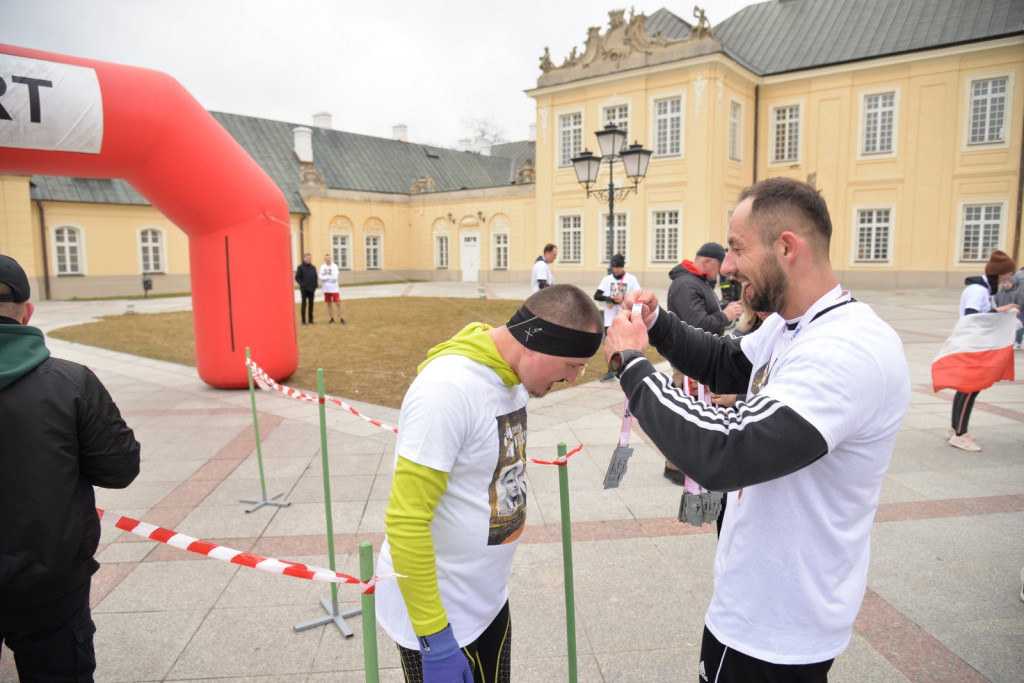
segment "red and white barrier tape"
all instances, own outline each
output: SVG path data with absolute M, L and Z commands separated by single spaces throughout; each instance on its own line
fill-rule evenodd
M 565 466 L 568 458 L 582 450 L 582 444 L 581 444 L 564 456 L 560 456 L 553 461 L 544 461 L 531 458 L 532 462 L 542 465 L 548 465 Z
M 369 582 L 362 582 L 358 578 L 326 569 L 272 558 L 267 558 L 236 550 L 201 540 L 144 522 L 106 512 L 96 507 L 100 519 L 122 530 L 181 549 L 216 559 L 273 573 L 322 582 L 350 584 L 358 584 L 362 593 L 370 594 L 374 592 L 376 583 L 381 579 L 396 578 L 397 574 L 374 576 Z
M 315 395 L 311 395 L 301 390 L 282 385 L 273 380 L 270 376 L 251 359 L 247 359 L 246 363 L 251 369 L 254 381 L 264 390 L 275 390 L 292 398 L 313 403 L 320 403 L 320 398 Z M 398 429 L 363 415 L 341 399 L 326 394 L 323 402 L 334 404 L 344 409 L 375 426 L 385 429 L 397 434 Z

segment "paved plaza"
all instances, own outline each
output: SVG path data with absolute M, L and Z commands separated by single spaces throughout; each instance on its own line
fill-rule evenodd
M 901 334 L 910 365 L 913 397 L 884 485 L 874 529 L 868 587 L 850 646 L 831 669 L 832 681 L 1024 681 L 1024 605 L 1019 596 L 1024 553 L 1024 380 L 1002 383 L 980 394 L 970 424 L 983 452 L 965 453 L 946 444 L 952 391 L 931 392 L 930 364 L 956 321 L 958 288 L 854 291 Z M 615 383 L 599 383 L 600 369 L 589 369 L 590 383 L 530 400 L 529 456 L 551 461 L 560 442 L 584 448 L 569 460 L 579 680 L 584 682 L 695 681 L 704 610 L 712 592 L 713 527 L 692 528 L 675 521 L 681 490 L 662 477 L 662 456 L 634 430 L 635 453 L 620 489 L 603 490 L 602 478 L 619 433 L 623 397 Z M 122 491 L 96 490 L 100 508 L 257 555 L 328 566 L 317 406 L 266 391 L 256 395 L 267 492 L 282 492 L 290 508 L 265 507 L 249 514 L 239 499 L 261 496 L 249 392 L 216 390 L 200 381 L 194 369 L 48 338 L 53 355 L 87 364 L 104 381 L 142 445 L 142 474 Z M 364 681 L 360 617 L 348 620 L 356 635 L 346 639 L 333 624 L 296 634 L 292 625 L 323 615 L 319 600 L 330 597 L 330 585 L 275 575 L 211 559 L 124 533 L 104 522 L 92 597 L 99 681 Z M 556 467 L 529 465 L 529 517 L 511 573 L 514 681 L 568 681 L 558 475 Z M 327 407 L 328 445 L 337 569 L 358 575 L 358 544 L 367 540 L 379 549 L 393 458 L 394 435 L 339 409 Z M 480 296 L 522 300 L 529 292 L 523 284 L 416 283 L 345 288 L 342 297 L 432 296 L 469 309 Z M 188 298 L 135 301 L 40 302 L 33 323 L 48 330 L 126 311 L 129 304 L 139 313 L 187 309 Z M 377 629 L 381 681 L 401 681 L 398 656 L 389 638 Z M 398 410 L 360 403 L 341 395 L 369 417 L 397 426 Z M 361 346 L 359 319 L 338 327 L 339 351 Z M 342 584 L 337 591 L 342 609 L 359 607 L 359 590 Z M 17 681 L 9 650 L 0 658 L 0 681 Z M 1017 352 L 1018 373 L 1024 372 L 1024 352 Z

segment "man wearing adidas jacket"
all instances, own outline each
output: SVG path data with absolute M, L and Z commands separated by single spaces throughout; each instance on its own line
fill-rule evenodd
M 870 531 L 893 446 L 909 404 L 909 375 L 899 336 L 866 305 L 854 300 L 838 283 L 829 260 L 831 223 L 824 200 L 812 186 L 782 177 L 764 180 L 744 191 L 729 223 L 729 248 L 721 271 L 746 285 L 752 309 L 775 312 L 755 333 L 739 338 L 721 338 L 693 328 L 659 307 L 649 290 L 630 295 L 608 333 L 604 353 L 618 373 L 633 415 L 667 458 L 707 489 L 728 492 L 728 505 L 714 564 L 715 586 L 706 616 L 699 677 L 707 681 L 824 681 L 835 657 L 847 647 L 866 587 Z M 680 392 L 640 354 L 650 342 L 676 367 L 720 393 L 747 393 L 748 399 L 731 409 L 702 404 Z M 635 302 L 644 304 L 641 316 L 629 313 Z
M 510 680 L 511 635 L 507 583 L 516 546 L 526 522 L 526 408 L 529 395 L 543 396 L 557 381 L 573 381 L 600 346 L 603 327 L 598 311 L 583 290 L 571 285 L 552 285 L 533 293 L 505 326 L 495 328 L 479 323 L 470 324 L 451 339 L 431 349 L 403 400 L 399 421 L 393 481 L 385 517 L 387 535 L 378 560 L 378 574 L 398 573 L 405 578 L 379 583 L 376 588 L 377 620 L 399 647 L 405 677 L 410 683 L 505 682 Z

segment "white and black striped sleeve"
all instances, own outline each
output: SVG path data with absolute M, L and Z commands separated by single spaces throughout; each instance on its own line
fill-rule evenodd
M 706 489 L 717 491 L 729 491 L 774 479 L 794 472 L 810 464 L 827 453 L 829 447 L 820 432 L 798 413 L 778 400 L 764 394 L 754 396 L 729 408 L 701 403 L 673 386 L 669 377 L 656 371 L 646 359 L 638 359 L 628 365 L 621 378 L 621 387 L 628 398 L 630 410 L 642 428 L 667 459 Z
M 655 323 L 648 332 L 650 341 L 665 358 L 669 360 L 673 367 L 711 388 L 714 392 L 722 394 L 741 394 L 747 391 L 752 368 L 751 362 L 742 351 L 739 338 L 719 336 L 694 327 L 680 320 L 675 314 L 661 309 Z

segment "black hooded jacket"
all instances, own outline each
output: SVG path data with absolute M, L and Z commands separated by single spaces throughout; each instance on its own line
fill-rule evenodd
M 11 612 L 53 602 L 86 582 L 99 566 L 93 557 L 101 537 L 93 487 L 124 488 L 139 474 L 140 447 L 103 384 L 86 366 L 50 357 L 40 330 L 0 316 L 0 524 L 0 612 Z

